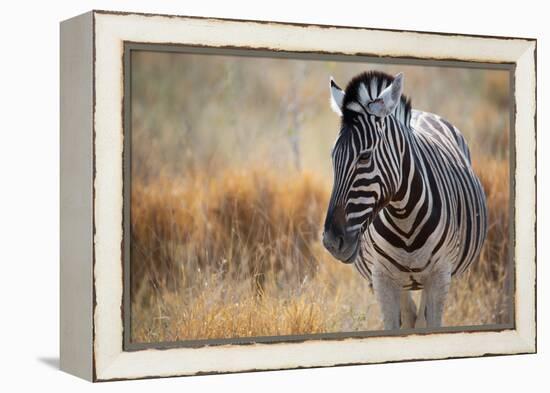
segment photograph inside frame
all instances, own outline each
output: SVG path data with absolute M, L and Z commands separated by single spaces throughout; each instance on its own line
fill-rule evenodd
M 291 337 L 321 337 L 335 334 L 425 332 L 449 328 L 460 330 L 514 325 L 511 200 L 513 86 L 509 69 L 494 67 L 469 67 L 459 64 L 399 64 L 340 58 L 312 59 L 288 57 L 194 53 L 161 50 L 130 50 L 125 83 L 131 93 L 126 102 L 125 140 L 130 159 L 124 175 L 129 191 L 125 256 L 127 265 L 125 331 L 130 344 L 208 342 L 231 340 L 254 341 L 262 337 L 275 341 Z

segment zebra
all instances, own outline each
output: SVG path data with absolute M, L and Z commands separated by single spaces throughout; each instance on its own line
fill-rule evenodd
M 384 330 L 441 327 L 445 302 L 452 278 L 464 272 L 478 257 L 487 234 L 487 208 L 484 190 L 472 167 L 469 148 L 461 132 L 445 119 L 435 114 L 412 109 L 410 99 L 403 95 L 404 76 L 401 72 L 394 77 L 383 72 L 369 71 L 355 76 L 343 91 L 330 77 L 331 107 L 340 117 L 340 130 L 331 153 L 334 178 L 333 188 L 327 210 L 322 239 L 324 247 L 338 260 L 353 265 L 368 280 L 381 309 Z M 410 295 L 412 290 L 423 290 L 418 308 Z

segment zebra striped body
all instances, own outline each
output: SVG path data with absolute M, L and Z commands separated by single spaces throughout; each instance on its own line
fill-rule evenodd
M 413 110 L 410 129 L 395 127 L 395 132 L 402 133 L 406 144 L 403 160 L 405 168 L 412 168 L 403 174 L 402 189 L 386 207 L 381 210 L 362 236 L 359 254 L 355 261 L 355 265 L 361 274 L 370 280 L 373 269 L 382 269 L 405 289 L 422 289 L 424 280 L 436 269 L 451 270 L 451 275 L 463 273 L 479 255 L 487 232 L 487 215 L 484 191 L 471 166 L 469 150 L 463 137 L 457 129 L 445 120 L 434 114 Z
M 410 101 L 402 95 L 402 74 L 394 78 L 381 72 L 363 73 L 351 80 L 344 93 L 331 79 L 332 107 L 342 118 L 341 129 L 333 150 L 334 185 L 325 223 L 323 244 L 338 259 L 346 263 L 353 263 L 362 275 L 371 281 L 382 309 L 386 328 L 419 325 L 416 311 L 408 290 L 424 289 L 419 312 L 429 326 L 440 326 L 445 298 L 449 288 L 451 277 L 466 270 L 479 255 L 487 232 L 487 209 L 484 191 L 472 168 L 470 154 L 465 140 L 456 127 L 437 115 L 411 109 Z

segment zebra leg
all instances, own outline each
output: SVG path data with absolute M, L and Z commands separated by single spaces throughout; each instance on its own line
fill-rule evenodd
M 382 274 L 373 274 L 372 278 L 373 288 L 376 297 L 380 306 L 384 324 L 384 330 L 395 330 L 400 328 L 400 301 L 401 289 L 396 285 L 392 279 Z
M 440 272 L 431 277 L 427 282 L 424 288 L 426 298 L 425 301 L 425 315 L 427 327 L 432 328 L 441 327 L 445 302 L 449 289 L 451 277 L 450 272 Z
M 406 290 L 401 290 L 400 306 L 401 328 L 407 329 L 411 329 L 415 327 L 416 317 L 417 319 L 416 310 L 416 305 L 412 299 L 410 291 Z
M 426 328 L 427 324 L 426 317 L 426 291 L 422 290 L 420 305 L 419 305 L 417 318 L 415 324 L 415 328 Z

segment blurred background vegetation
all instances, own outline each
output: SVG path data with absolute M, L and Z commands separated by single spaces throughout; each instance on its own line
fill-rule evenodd
M 508 71 L 439 67 L 370 64 L 364 63 L 134 51 L 132 55 L 132 171 L 131 338 L 137 342 L 280 335 L 381 329 L 378 307 L 366 281 L 352 268 L 332 259 L 318 241 L 332 183 L 330 150 L 338 132 L 339 118 L 329 108 L 329 75 L 343 87 L 355 74 L 374 69 L 393 74 L 405 72 L 405 94 L 412 98 L 413 108 L 440 114 L 462 130 L 470 146 L 476 171 L 484 184 L 489 204 L 490 232 L 480 260 L 464 277 L 454 281 L 443 324 L 454 326 L 509 322 L 508 275 L 508 251 L 510 86 Z

